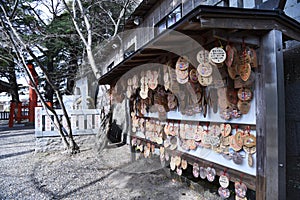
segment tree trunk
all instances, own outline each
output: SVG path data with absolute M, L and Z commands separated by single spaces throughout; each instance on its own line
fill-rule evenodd
M 49 110 L 54 116 L 57 123 L 53 122 L 58 130 L 63 141 L 67 148 L 71 148 L 73 153 L 79 152 L 79 148 L 75 141 L 74 141 L 72 133 L 72 129 L 69 117 L 65 107 L 58 87 L 56 87 L 51 76 L 50 76 L 48 72 L 40 61 L 35 54 L 34 50 L 30 49 L 29 45 L 26 44 L 17 31 L 14 27 L 7 13 L 2 4 L 0 4 L 0 7 L 4 15 L 4 17 L 0 19 L 5 26 L 3 27 L 5 32 L 9 38 L 10 42 L 14 49 L 17 55 L 17 58 L 24 68 L 27 75 L 32 84 L 32 86 L 40 99 L 42 104 L 46 109 L 47 113 Z M 51 87 L 55 92 L 58 98 L 60 104 L 63 110 L 64 117 L 67 119 L 68 127 L 70 131 L 65 135 L 62 124 L 55 110 L 46 103 L 46 99 L 42 95 L 38 88 L 27 64 L 24 54 L 25 51 L 30 55 L 43 72 L 47 81 Z M 70 138 L 70 144 L 67 140 L 66 135 Z
M 46 86 L 44 87 L 45 91 L 45 95 L 46 101 L 50 103 L 52 106 L 53 104 L 53 98 L 54 92 L 53 88 L 52 88 L 50 83 L 46 82 Z M 53 58 L 49 58 L 47 65 L 48 74 L 49 72 L 50 74 L 53 73 L 53 68 L 54 70 L 53 63 Z
M 20 102 L 19 95 L 18 91 L 19 91 L 18 85 L 17 83 L 15 71 L 12 71 L 10 74 L 9 78 L 9 82 L 11 86 L 11 89 L 12 101 L 17 102 L 17 103 Z

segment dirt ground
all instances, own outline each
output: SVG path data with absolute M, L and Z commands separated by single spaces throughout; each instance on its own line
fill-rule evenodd
M 155 159 L 141 159 L 137 162 L 131 162 L 129 146 L 125 145 L 121 147 L 110 149 L 104 149 L 101 154 L 97 153 L 93 148 L 82 148 L 79 154 L 72 155 L 62 152 L 57 152 L 35 153 L 35 143 L 34 130 L 26 127 L 20 127 L 13 130 L 4 129 L 0 130 L 0 199 L 90 199 L 164 199 L 169 200 L 176 199 L 180 200 L 207 199 L 207 200 L 220 199 L 218 196 L 202 188 L 197 190 L 193 189 L 184 182 L 181 182 L 174 178 L 167 170 L 163 170 Z

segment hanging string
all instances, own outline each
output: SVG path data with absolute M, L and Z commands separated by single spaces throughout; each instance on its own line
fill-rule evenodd
M 227 45 L 231 45 L 231 42 L 229 37 L 227 37 Z
M 215 39 L 215 47 L 218 47 L 218 39 Z
M 228 169 L 229 168 L 224 168 L 223 173 L 223 175 L 226 175 L 226 173 Z
M 247 126 L 248 134 L 250 135 L 251 128 L 249 127 L 251 126 Z
M 243 54 L 244 64 L 246 64 L 246 46 L 244 41 L 244 37 L 242 40 L 242 48 Z
M 218 40 L 220 44 L 220 48 L 224 49 L 223 48 L 223 46 L 221 40 Z
M 209 126 L 209 122 L 207 122 L 206 125 L 206 132 L 208 133 Z
M 241 174 L 240 177 L 240 183 L 242 183 L 243 178 L 244 174 Z

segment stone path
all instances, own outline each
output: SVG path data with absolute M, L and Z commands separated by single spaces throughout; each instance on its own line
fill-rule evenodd
M 144 173 L 140 167 L 141 163 L 130 163 L 130 158 L 129 147 L 125 145 L 121 147 L 113 149 L 105 149 L 102 154 L 98 154 L 91 148 L 82 148 L 81 154 L 71 155 L 62 152 L 40 153 L 34 153 L 35 143 L 34 133 L 32 129 L 24 129 L 11 131 L 5 130 L 0 130 L 0 199 L 36 199 L 40 200 L 45 199 L 130 199 L 163 199 L 170 200 L 175 199 L 182 200 L 205 199 L 209 200 L 214 199 L 219 199 L 219 197 L 203 190 L 201 194 L 191 189 L 184 184 L 174 180 L 163 170 L 149 170 L 152 172 Z M 154 160 L 150 162 L 145 160 L 141 160 L 142 164 L 149 167 Z M 133 168 L 131 172 L 126 170 L 131 164 Z

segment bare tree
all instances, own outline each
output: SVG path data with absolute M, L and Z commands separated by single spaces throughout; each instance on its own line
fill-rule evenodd
M 44 107 L 54 115 L 58 130 L 66 147 L 74 152 L 79 151 L 79 148 L 73 138 L 71 124 L 65 107 L 62 100 L 62 95 L 59 87 L 55 82 L 54 76 L 49 70 L 52 62 L 59 53 L 55 52 L 57 48 L 51 49 L 45 46 L 44 42 L 49 40 L 51 44 L 52 38 L 59 38 L 64 41 L 71 37 L 71 41 L 82 41 L 76 46 L 82 46 L 88 61 L 90 67 L 97 80 L 101 75 L 101 71 L 96 65 L 93 53 L 93 48 L 99 44 L 112 39 L 124 28 L 125 21 L 129 14 L 138 4 L 139 0 L 124 0 L 90 1 L 72 0 L 67 2 L 63 0 L 64 7 L 62 7 L 60 1 L 43 1 L 6 0 L 0 2 L 1 8 L 0 14 L 1 20 L 1 27 L 14 51 L 16 55 L 14 60 L 15 64 L 22 66 L 27 75 L 32 83 L 32 86 L 38 95 Z M 28 57 L 32 58 L 37 66 L 42 70 L 47 84 L 57 97 L 59 103 L 67 120 L 68 127 L 65 130 L 55 110 L 46 103 L 46 100 L 34 81 L 34 77 L 32 77 L 27 66 L 26 61 Z M 59 34 L 46 31 L 45 27 L 49 27 L 50 23 L 63 16 L 64 11 L 67 11 L 77 34 Z M 40 5 L 47 11 L 48 19 L 39 11 Z M 24 24 L 19 26 L 18 22 L 22 13 L 24 18 Z M 50 59 L 50 65 L 45 64 L 42 60 L 42 57 Z M 75 64 L 81 61 L 73 59 Z M 75 53 L 75 57 L 82 57 Z M 101 92 L 105 93 L 106 88 Z M 77 36 L 81 40 L 76 40 Z M 23 10 L 26 6 L 26 11 Z
M 14 18 L 17 8 L 14 7 L 12 12 L 8 15 L 7 9 L 7 5 L 2 1 L 0 5 L 1 11 L 1 29 L 7 39 L 12 47 L 16 56 L 15 59 L 16 64 L 22 66 L 28 77 L 31 83 L 31 85 L 37 94 L 43 106 L 53 114 L 56 122 L 55 125 L 60 134 L 61 137 L 64 144 L 67 149 L 71 150 L 71 153 L 75 153 L 79 152 L 79 147 L 76 143 L 73 137 L 72 131 L 71 124 L 66 108 L 63 102 L 61 93 L 57 85 L 55 85 L 53 80 L 44 66 L 40 61 L 34 47 L 34 45 L 26 43 L 16 28 L 14 22 Z M 34 78 L 30 72 L 30 70 L 26 62 L 26 57 L 31 56 L 32 58 L 42 71 L 47 81 L 51 87 L 54 91 L 58 99 L 61 109 L 62 107 L 64 117 L 66 118 L 68 131 L 64 128 L 62 123 L 56 111 L 52 107 L 48 105 L 44 97 L 39 90 Z M 17 0 L 15 6 L 19 6 Z
M 63 0 L 64 4 L 72 19 L 75 28 L 84 46 L 88 63 L 97 81 L 103 73 L 96 64 L 93 50 L 99 48 L 98 45 L 101 44 L 100 48 L 105 47 L 105 43 L 108 43 L 113 40 L 118 40 L 122 45 L 122 40 L 118 35 L 119 32 L 123 31 L 125 25 L 125 21 L 140 2 L 137 0 L 112 0 L 102 1 L 100 0 L 92 1 L 72 0 L 68 2 Z M 112 109 L 110 106 L 109 112 L 104 114 L 102 120 L 100 128 L 97 135 L 98 150 L 101 151 L 106 146 L 107 142 L 106 133 L 109 131 L 112 120 Z M 103 102 L 109 102 L 105 100 L 108 89 L 105 85 L 97 88 L 101 97 L 102 105 L 100 102 L 100 108 L 102 112 L 107 105 Z M 123 132 L 126 132 L 128 127 L 125 121 L 123 125 Z M 101 51 L 97 51 L 97 58 L 102 56 Z M 95 102 L 98 102 L 97 98 Z
M 83 2 L 80 0 L 73 0 L 69 3 L 63 0 L 66 10 L 70 13 L 72 21 L 77 32 L 85 48 L 89 64 L 97 80 L 101 75 L 101 71 L 96 65 L 93 52 L 93 48 L 101 41 L 106 41 L 112 39 L 117 36 L 120 30 L 124 25 L 126 18 L 126 14 L 130 13 L 138 4 L 139 1 L 134 0 L 104 1 L 92 1 L 83 5 Z M 97 13 L 97 16 L 94 14 Z M 105 30 L 102 28 L 105 27 Z

